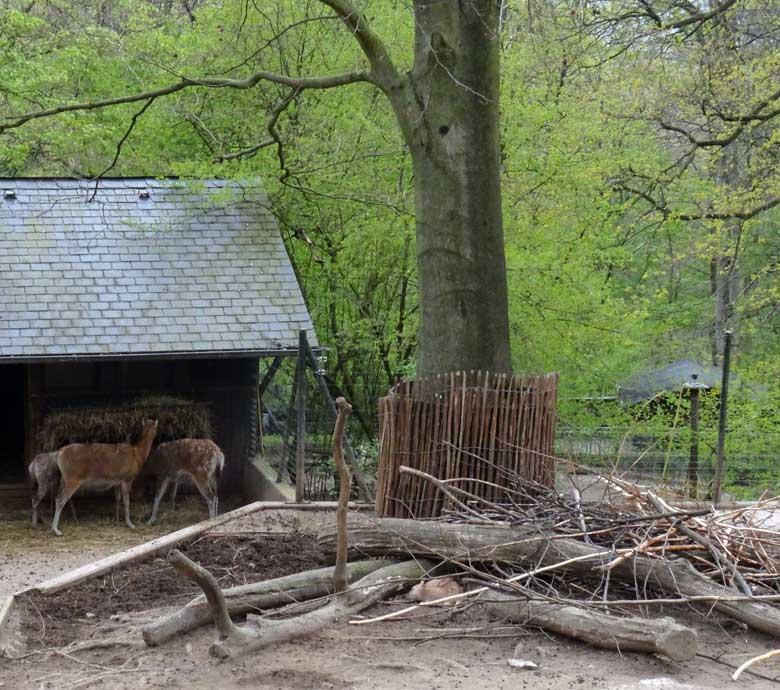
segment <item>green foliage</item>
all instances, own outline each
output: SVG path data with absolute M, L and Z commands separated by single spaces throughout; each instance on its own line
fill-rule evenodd
M 734 393 L 727 453 L 770 470 L 777 451 L 780 357 L 778 214 L 774 206 L 747 219 L 708 217 L 758 207 L 780 194 L 779 131 L 772 122 L 750 122 L 726 148 L 699 147 L 688 160 L 686 140 L 658 123 L 694 123 L 697 137 L 732 136 L 740 123 L 717 118 L 717 113 L 748 112 L 775 90 L 779 58 L 772 39 L 780 14 L 778 4 L 741 0 L 738 7 L 761 24 L 754 40 L 740 41 L 746 30 L 736 18 L 703 27 L 692 40 L 629 23 L 598 34 L 590 30 L 598 2 L 573 14 L 567 2 L 510 3 L 504 23 L 502 65 L 503 195 L 514 358 L 517 371 L 561 371 L 561 416 L 591 434 L 611 429 L 607 452 L 616 455 L 626 434 L 654 439 L 661 459 L 686 453 L 685 411 L 650 415 L 581 399 L 615 395 L 616 385 L 637 369 L 685 357 L 712 360 L 717 283 L 727 281 L 732 291 L 723 324 L 737 330 L 736 368 L 740 382 Z M 417 319 L 412 171 L 394 118 L 384 96 L 366 84 L 299 93 L 262 81 L 250 90 L 192 88 L 155 100 L 134 123 L 112 168 L 118 146 L 144 102 L 37 120 L 0 135 L 0 171 L 4 175 L 154 175 L 260 177 L 265 184 L 323 345 L 328 346 L 328 373 L 374 424 L 375 401 L 397 377 L 414 374 Z M 182 4 L 163 0 L 8 0 L 0 10 L 0 117 L 157 88 L 185 77 L 222 76 L 241 79 L 259 68 L 294 75 L 330 75 L 365 67 L 365 57 L 343 27 L 320 2 L 207 0 Z M 375 0 L 361 5 L 402 69 L 411 69 L 414 29 L 409 2 Z M 712 457 L 715 412 L 705 405 L 702 414 L 702 457 Z M 269 117 L 286 97 L 291 101 L 269 133 Z

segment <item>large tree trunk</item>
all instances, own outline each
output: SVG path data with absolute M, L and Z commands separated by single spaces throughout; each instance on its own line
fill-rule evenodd
M 396 519 L 377 519 L 373 526 L 355 526 L 350 529 L 350 549 L 354 554 L 401 556 L 415 555 L 440 557 L 463 563 L 488 562 L 502 562 L 524 567 L 548 566 L 575 559 L 559 570 L 580 576 L 602 579 L 605 573 L 598 569 L 614 560 L 614 552 L 569 538 L 551 537 L 533 526 L 508 528 Z M 718 584 L 697 572 L 689 562 L 681 559 L 654 559 L 642 556 L 634 556 L 611 568 L 610 574 L 612 578 L 638 587 L 637 596 L 645 596 L 644 588 L 688 596 L 713 598 L 701 604 L 707 610 L 716 610 L 755 629 L 773 635 L 780 635 L 780 609 L 760 602 L 730 601 L 718 597 L 739 597 L 741 593 Z M 319 542 L 324 553 L 332 554 L 335 550 L 335 533 L 332 528 L 321 531 Z
M 499 113 L 499 4 L 493 0 L 464 0 L 460 2 L 414 1 L 416 25 L 415 58 L 407 104 L 409 115 L 404 127 L 412 158 L 415 178 L 418 277 L 420 288 L 421 320 L 418 375 L 426 375 L 458 370 L 479 369 L 502 372 L 511 370 L 508 321 L 508 304 L 501 203 Z

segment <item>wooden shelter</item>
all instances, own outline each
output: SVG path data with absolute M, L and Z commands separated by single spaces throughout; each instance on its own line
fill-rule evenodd
M 75 408 L 126 404 L 148 395 L 173 395 L 209 405 L 216 439 L 227 455 L 222 489 L 241 491 L 245 464 L 258 451 L 258 359 L 297 354 L 299 330 L 304 329 L 316 348 L 312 323 L 279 232 L 260 185 L 218 181 L 196 183 L 142 178 L 116 178 L 90 182 L 70 179 L 0 179 L 0 484 L 0 492 L 25 485 L 27 463 L 37 451 L 38 429 L 51 412 Z

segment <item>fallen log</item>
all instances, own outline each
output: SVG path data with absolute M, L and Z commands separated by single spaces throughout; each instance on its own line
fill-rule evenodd
M 635 651 L 662 654 L 676 661 L 687 661 L 697 656 L 698 636 L 695 630 L 682 626 L 670 617 L 651 619 L 635 617 L 619 617 L 570 605 L 561 605 L 555 602 L 531 601 L 509 593 L 493 591 L 482 594 L 479 601 L 505 620 L 525 625 L 530 625 L 586 642 L 597 647 L 619 651 Z
M 169 562 L 184 576 L 196 582 L 203 590 L 220 636 L 210 647 L 210 654 L 218 658 L 233 657 L 302 636 L 315 633 L 327 626 L 359 612 L 381 600 L 402 592 L 436 566 L 433 562 L 421 559 L 387 565 L 358 580 L 353 586 L 319 609 L 290 619 L 272 621 L 259 619 L 244 627 L 237 626 L 230 618 L 224 594 L 211 574 L 178 551 L 172 551 L 168 557 Z
M 241 615 L 294 602 L 305 601 L 333 593 L 334 567 L 327 567 L 223 590 L 226 606 L 231 617 Z M 199 595 L 180 609 L 153 622 L 143 628 L 142 636 L 148 646 L 156 646 L 164 643 L 176 636 L 209 624 L 212 620 L 212 613 L 204 595 Z M 375 559 L 350 563 L 347 567 L 347 578 L 351 583 L 388 564 L 386 559 Z
M 581 576 L 601 579 L 604 573 L 598 569 L 614 561 L 615 552 L 569 538 L 543 532 L 532 526 L 507 527 L 421 521 L 386 518 L 377 520 L 370 526 L 353 524 L 349 529 L 351 554 L 367 556 L 415 556 L 436 557 L 457 563 L 500 562 L 524 568 L 556 565 L 564 561 L 561 571 Z M 629 559 L 612 567 L 611 577 L 636 587 L 638 596 L 645 589 L 658 590 L 683 596 L 711 597 L 704 605 L 757 630 L 773 635 L 780 635 L 780 609 L 757 601 L 730 601 L 726 600 L 741 593 L 719 584 L 698 573 L 688 561 L 682 559 L 654 558 L 633 554 Z M 319 541 L 322 552 L 330 556 L 335 550 L 335 532 L 331 527 L 320 532 Z

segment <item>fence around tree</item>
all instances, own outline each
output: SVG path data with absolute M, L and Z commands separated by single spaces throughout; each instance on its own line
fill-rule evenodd
M 546 486 L 552 486 L 555 480 L 554 437 L 558 376 L 516 376 L 483 372 L 460 372 L 433 378 L 400 382 L 380 401 L 379 460 L 376 490 L 376 511 L 378 516 L 427 518 L 440 516 L 447 508 L 447 499 L 433 486 L 422 478 L 401 473 L 399 467 L 404 466 L 428 473 L 442 481 L 459 480 L 458 485 L 489 500 L 495 500 L 514 480 L 513 475 Z

